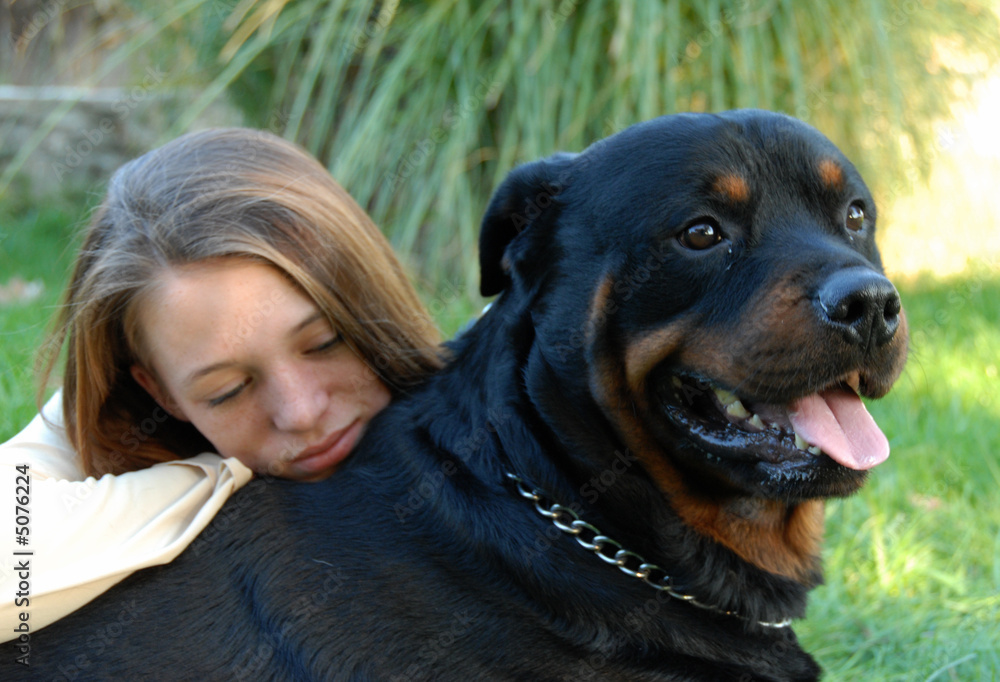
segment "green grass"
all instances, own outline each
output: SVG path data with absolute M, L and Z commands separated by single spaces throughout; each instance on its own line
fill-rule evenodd
M 5 285 L 15 276 L 28 281 L 42 280 L 45 288 L 41 297 L 31 302 L 0 304 L 0 442 L 5 441 L 24 426 L 36 414 L 34 370 L 36 351 L 42 344 L 65 284 L 76 247 L 74 224 L 85 214 L 83 209 L 75 216 L 66 205 L 40 202 L 41 208 L 27 209 L 0 205 L 0 286 Z
M 945 281 L 925 277 L 900 286 L 912 334 L 911 360 L 892 394 L 870 407 L 892 443 L 891 460 L 875 470 L 868 485 L 855 497 L 829 503 L 825 555 L 827 583 L 813 594 L 808 618 L 796 626 L 804 646 L 818 657 L 831 681 L 1000 680 L 1000 483 L 1000 393 L 997 389 L 1000 342 L 1000 268 L 981 265 Z M 0 273 L 46 281 L 44 299 L 26 306 L 0 306 L 0 441 L 10 437 L 34 415 L 31 362 L 65 278 L 72 225 L 77 218 L 57 207 L 21 213 L 14 220 L 0 208 Z M 474 314 L 474 305 L 457 284 L 423 297 L 448 335 Z

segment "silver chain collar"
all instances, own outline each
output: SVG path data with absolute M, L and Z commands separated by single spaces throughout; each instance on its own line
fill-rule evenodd
M 506 477 L 515 484 L 518 494 L 525 499 L 534 503 L 535 510 L 544 517 L 550 520 L 557 529 L 574 537 L 580 546 L 595 553 L 604 562 L 617 567 L 625 574 L 642 580 L 652 588 L 665 592 L 671 597 L 696 607 L 746 621 L 750 619 L 736 612 L 698 601 L 696 597 L 679 591 L 674 588 L 671 577 L 658 565 L 647 562 L 641 555 L 626 549 L 617 541 L 601 533 L 599 529 L 581 519 L 573 509 L 553 502 L 551 497 L 537 488 L 529 488 L 520 476 L 507 472 Z M 758 625 L 767 628 L 786 628 L 793 622 L 791 617 L 776 622 L 754 621 Z

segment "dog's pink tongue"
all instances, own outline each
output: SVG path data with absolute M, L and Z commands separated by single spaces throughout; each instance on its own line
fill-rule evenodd
M 795 431 L 811 444 L 817 446 L 832 459 L 846 467 L 858 470 L 870 469 L 886 460 L 890 454 L 888 441 L 856 394 L 847 390 L 835 389 L 811 395 L 795 401 L 789 410 L 789 416 Z

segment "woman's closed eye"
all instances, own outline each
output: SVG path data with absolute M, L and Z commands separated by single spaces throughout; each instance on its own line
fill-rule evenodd
M 233 388 L 219 396 L 212 398 L 207 401 L 211 407 L 216 407 L 237 396 L 252 381 L 249 377 Z
M 333 337 L 314 346 L 307 351 L 307 354 L 319 354 L 331 350 L 340 344 L 342 340 L 339 334 L 333 336 Z
M 251 377 L 247 377 L 236 385 L 215 397 L 207 399 L 207 404 L 211 407 L 218 407 L 238 396 L 252 381 Z M 333 335 L 308 348 L 304 351 L 304 355 L 309 356 L 323 355 L 337 348 L 342 342 L 340 335 Z

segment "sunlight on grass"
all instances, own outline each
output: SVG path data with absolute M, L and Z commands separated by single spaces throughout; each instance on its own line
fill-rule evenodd
M 884 206 L 881 221 L 880 247 L 888 274 L 898 277 L 925 272 L 943 277 L 960 273 L 974 261 L 984 261 L 995 269 L 1000 268 L 1000 131 L 996 124 L 1000 117 L 1000 71 L 973 88 L 953 110 L 956 118 L 937 127 L 931 176 L 927 182 L 906 190 L 899 188 L 882 199 Z
M 887 270 L 900 287 L 911 330 L 910 357 L 906 371 L 890 395 L 869 407 L 891 440 L 893 455 L 857 497 L 829 504 L 826 563 L 827 585 L 816 591 L 802 634 L 827 668 L 827 680 L 1000 680 L 1000 546 L 1000 463 L 1000 387 L 1000 128 L 1000 77 L 999 73 L 976 88 L 955 111 L 955 120 L 940 126 L 929 182 L 912 190 L 893 194 L 882 212 L 881 250 Z M 831 645 L 827 631 L 845 635 Z

